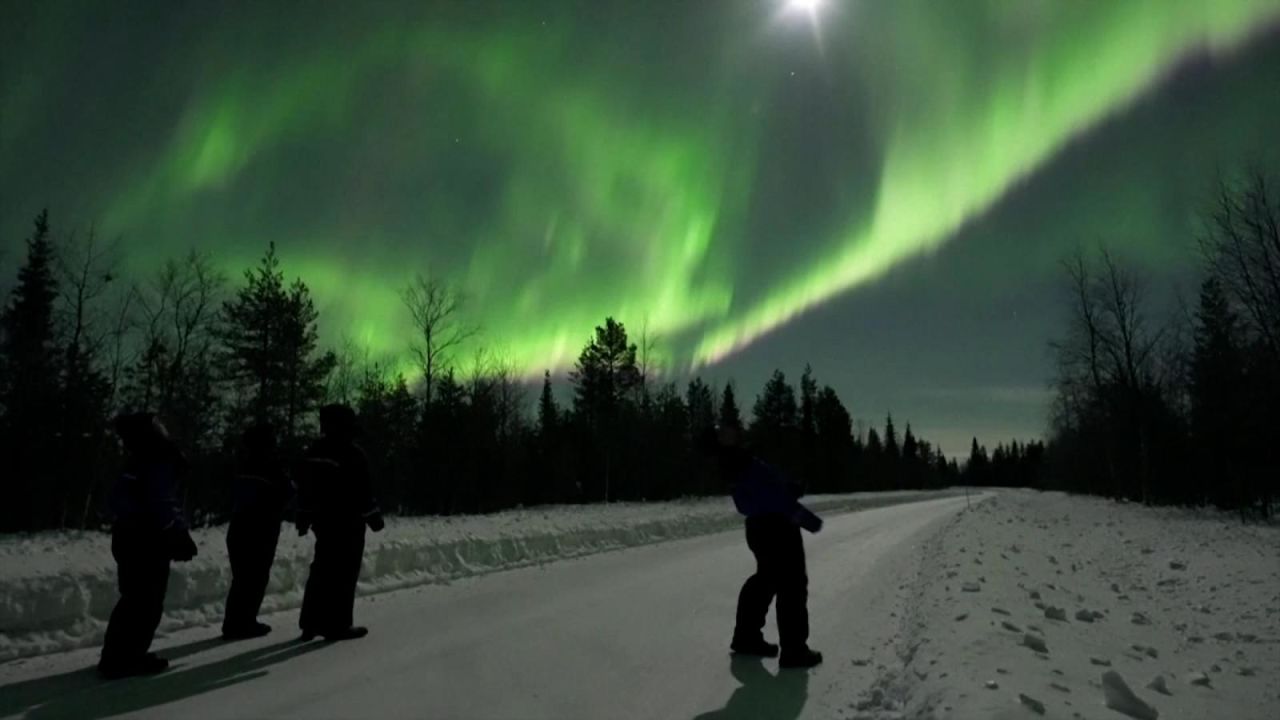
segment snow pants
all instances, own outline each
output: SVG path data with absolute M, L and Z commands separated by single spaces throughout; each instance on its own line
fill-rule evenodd
M 320 521 L 311 528 L 316 538 L 314 555 L 305 589 L 299 625 L 303 632 L 323 635 L 352 627 L 354 596 L 361 566 L 365 540 L 365 525 L 363 519 L 358 518 Z
M 119 599 L 111 614 L 105 636 L 101 659 L 103 664 L 127 664 L 136 661 L 147 654 L 162 616 L 170 567 L 169 546 L 161 532 L 142 529 L 116 527 L 112 534 L 112 554 L 117 564 Z
M 771 515 L 746 519 L 746 540 L 757 562 L 757 572 L 745 581 L 739 594 L 734 640 L 751 641 L 761 639 L 770 604 L 776 596 L 779 643 L 783 649 L 807 647 L 809 628 L 807 610 L 807 578 L 803 542 L 800 528 L 783 516 Z
M 224 632 L 248 628 L 256 623 L 269 580 L 280 533 L 280 521 L 277 517 L 233 516 L 229 524 L 226 541 L 232 576 L 231 586 L 227 596 L 223 626 Z

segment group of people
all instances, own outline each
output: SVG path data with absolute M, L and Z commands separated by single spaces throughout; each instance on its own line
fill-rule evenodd
M 267 587 L 281 528 L 288 506 L 296 504 L 296 524 L 299 534 L 314 533 L 315 551 L 305 589 L 300 622 L 303 640 L 342 640 L 363 637 L 368 630 L 353 624 L 353 605 L 367 528 L 379 532 L 385 525 L 373 493 L 367 459 L 356 441 L 356 413 L 347 405 L 335 404 L 320 408 L 321 437 L 308 448 L 292 473 L 287 472 L 274 429 L 267 423 L 253 424 L 242 436 L 231 487 L 232 511 L 226 539 L 232 579 L 226 601 L 221 635 L 228 640 L 260 637 L 272 629 L 257 619 Z M 111 615 L 98 668 L 103 677 L 114 678 L 160 673 L 168 667 L 168 661 L 148 651 L 162 615 L 171 561 L 191 561 L 198 552 L 181 511 L 178 487 L 187 462 L 159 419 L 147 412 L 119 416 L 114 425 L 125 452 L 125 465 L 107 499 L 113 515 L 112 554 L 117 564 L 119 599 Z
M 348 405 L 324 405 L 319 414 L 321 437 L 310 446 L 292 473 L 287 472 L 272 426 L 255 423 L 243 433 L 232 484 L 232 513 L 226 537 L 232 580 L 226 600 L 222 634 L 226 641 L 259 637 L 272 630 L 258 619 L 287 507 L 296 502 L 296 525 L 300 534 L 315 533 L 315 548 L 299 621 L 302 641 L 355 639 L 367 635 L 367 629 L 353 624 L 354 596 L 362 562 L 366 528 L 378 533 L 385 525 L 372 490 L 368 462 L 358 443 L 356 415 Z M 125 465 L 108 498 L 113 515 L 112 552 L 117 564 L 120 597 L 111 615 L 98 668 L 103 677 L 117 678 L 163 672 L 169 661 L 148 651 L 162 616 L 171 561 L 190 561 L 198 553 L 180 508 L 178 487 L 186 462 L 159 419 L 149 412 L 119 416 L 114 426 L 125 450 Z M 735 506 L 745 518 L 747 544 L 757 561 L 757 570 L 740 589 L 731 651 L 737 654 L 779 658 L 780 667 L 807 668 L 822 662 L 822 655 L 808 647 L 807 580 L 802 530 L 817 533 L 823 521 L 800 503 L 801 489 L 741 446 L 734 431 L 710 430 L 697 439 L 701 450 L 716 460 L 732 489 Z M 776 596 L 780 648 L 763 637 L 768 609 Z

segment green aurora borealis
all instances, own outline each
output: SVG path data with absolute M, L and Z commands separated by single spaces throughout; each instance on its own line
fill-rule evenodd
M 1131 203 L 1121 219 L 1127 252 L 1160 274 L 1179 262 L 1158 233 L 1190 225 L 1191 208 L 1166 218 L 1172 202 L 1192 199 L 1213 174 L 1273 147 L 1280 121 L 1279 0 L 962 0 L 957 2 L 828 0 L 815 27 L 777 0 L 477 1 L 385 3 L 21 3 L 0 32 L 0 231 L 11 248 L 25 235 L 31 215 L 47 203 L 56 221 L 89 224 L 122 238 L 131 264 L 142 270 L 191 247 L 209 250 L 233 279 L 274 239 L 289 275 L 301 275 L 313 288 L 328 337 L 347 336 L 377 355 L 402 354 L 409 336 L 398 292 L 413 272 L 433 272 L 459 285 L 485 341 L 531 375 L 569 365 L 594 326 L 609 314 L 657 336 L 673 368 L 755 362 L 738 374 L 755 378 L 770 356 L 802 362 L 812 356 L 820 378 L 852 396 L 856 415 L 913 406 L 893 384 L 918 386 L 907 369 L 871 394 L 841 374 L 846 347 L 829 341 L 845 312 L 887 312 L 854 300 L 956 245 L 942 282 L 959 296 L 990 297 L 990 287 L 1045 287 L 1070 243 L 1106 236 L 1118 223 L 1087 198 L 1101 187 Z M 1214 94 L 1230 106 L 1201 123 L 1178 125 L 1181 97 Z M 1072 154 L 1106 142 L 1108 132 L 1136 140 L 1074 168 Z M 1007 339 L 1020 332 L 1036 363 L 1053 328 L 994 330 Z M 938 325 L 964 325 L 966 308 L 943 300 Z M 944 429 L 961 422 L 913 409 L 922 426 Z M 1025 434 L 1039 431 L 1021 419 L 992 425 Z M 1030 386 L 1047 379 L 1026 371 L 1006 384 Z M 1003 383 L 955 376 L 948 387 Z M 939 354 L 980 355 L 982 351 L 941 345 Z M 17 253 L 0 252 L 8 276 Z M 1007 239 L 1011 227 L 1032 235 Z

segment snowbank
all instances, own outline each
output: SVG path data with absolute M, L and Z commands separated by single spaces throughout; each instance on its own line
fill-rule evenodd
M 664 503 L 563 506 L 518 510 L 489 515 L 442 518 L 390 518 L 383 533 L 369 534 L 358 592 L 368 594 L 627 547 L 734 529 L 742 523 L 727 498 L 712 498 Z M 0 661 L 99 643 L 117 596 L 109 536 L 99 533 L 60 532 L 0 538 Z M 161 632 L 219 620 L 229 578 L 224 526 L 197 530 L 194 535 L 200 553 L 192 563 L 173 564 Z M 312 537 L 300 537 L 288 526 L 283 530 L 264 607 L 267 612 L 298 606 L 311 557 Z M 809 497 L 805 503 L 818 512 L 841 512 L 938 496 L 934 493 L 901 492 Z
M 1280 528 L 1242 524 L 1228 514 L 1137 506 L 1062 494 L 1015 491 L 1002 493 L 956 516 L 926 544 L 919 576 L 903 609 L 897 667 L 886 667 L 860 701 L 850 705 L 844 717 L 858 719 L 1043 717 L 1056 718 L 1274 718 L 1280 705 Z

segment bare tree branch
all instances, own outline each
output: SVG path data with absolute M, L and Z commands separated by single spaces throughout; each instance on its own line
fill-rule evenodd
M 427 404 L 432 403 L 434 387 L 441 374 L 451 366 L 452 355 L 463 343 L 477 334 L 476 328 L 463 323 L 461 318 L 462 296 L 453 286 L 435 276 L 418 274 L 402 292 L 402 301 L 409 312 L 417 334 L 411 348 L 423 374 L 424 393 Z

